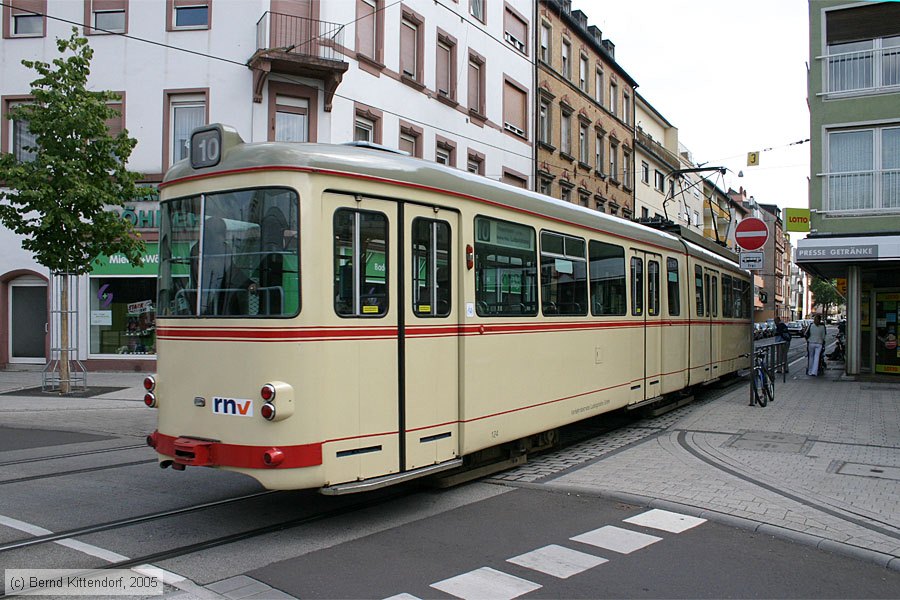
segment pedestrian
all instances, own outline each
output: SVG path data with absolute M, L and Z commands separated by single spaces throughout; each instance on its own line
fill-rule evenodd
M 808 359 L 807 376 L 815 376 L 819 375 L 819 370 L 820 358 L 824 348 L 826 333 L 826 326 L 822 323 L 821 314 L 815 314 L 813 323 L 807 328 L 805 336 L 808 342 Z
M 792 339 L 791 334 L 786 325 L 779 316 L 775 316 L 775 337 L 783 343 L 783 357 L 776 371 L 781 372 L 783 368 L 785 373 L 788 373 L 788 353 Z

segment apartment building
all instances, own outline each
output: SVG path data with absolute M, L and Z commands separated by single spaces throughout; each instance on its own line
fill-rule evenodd
M 219 121 L 235 127 L 245 141 L 328 142 L 366 141 L 404 150 L 410 154 L 525 188 L 534 188 L 533 122 L 534 4 L 528 0 L 464 0 L 436 3 L 430 0 L 349 0 L 338 2 L 315 0 L 9 0 L 3 4 L 0 49 L 0 111 L 4 117 L 14 104 L 29 101 L 30 83 L 37 75 L 20 63 L 22 59 L 50 61 L 57 57 L 55 38 L 70 37 L 73 22 L 95 50 L 89 87 L 119 93 L 121 119 L 110 127 L 127 130 L 138 141 L 128 167 L 143 174 L 143 185 L 154 187 L 173 163 L 187 156 L 189 134 L 196 126 Z M 155 333 L 145 326 L 134 336 L 132 307 L 149 307 L 155 300 L 157 202 L 131 202 L 122 215 L 136 224 L 147 242 L 146 268 L 136 269 L 108 256 L 79 285 L 78 356 L 89 368 L 154 369 Z M 0 229 L 0 363 L 45 363 L 49 346 L 46 338 L 48 272 L 21 248 L 21 239 Z M 27 160 L 28 124 L 0 119 L 0 151 L 12 152 Z M 632 144 L 624 129 L 617 129 L 621 146 Z
M 900 375 L 900 353 L 897 339 L 900 322 L 900 279 L 897 275 L 900 260 L 900 6 L 898 2 L 851 2 L 844 0 L 817 0 L 809 2 L 810 44 L 808 100 L 811 126 L 810 235 L 799 242 L 795 261 L 804 269 L 826 278 L 847 278 L 848 331 L 846 373 L 851 376 L 866 373 Z
M 645 220 L 649 219 L 660 220 L 667 218 L 676 221 L 677 215 L 669 213 L 674 187 L 673 177 L 680 166 L 680 161 L 677 155 L 678 147 L 678 130 L 640 94 L 635 94 L 635 157 L 636 173 L 634 214 L 636 219 Z
M 535 157 L 536 189 L 545 194 L 627 219 L 634 215 L 634 165 L 635 143 L 634 124 L 636 83 L 615 60 L 615 45 L 595 26 L 589 25 L 585 13 L 571 8 L 571 0 L 538 0 L 535 22 L 537 119 Z

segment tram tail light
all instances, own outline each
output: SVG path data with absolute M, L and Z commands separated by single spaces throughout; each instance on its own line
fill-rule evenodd
M 294 411 L 294 390 L 292 386 L 284 382 L 277 381 L 273 381 L 263 385 L 260 389 L 260 397 L 264 402 L 260 409 L 259 413 L 266 421 L 281 421 L 291 416 Z
M 157 399 L 155 395 L 151 392 L 147 392 L 144 397 L 144 402 L 147 407 L 152 408 L 157 408 Z
M 146 376 L 143 381 L 143 385 L 144 389 L 148 392 L 152 392 L 155 390 L 156 384 L 155 378 L 152 376 Z
M 472 245 L 466 245 L 466 254 L 465 252 L 466 264 L 467 270 L 472 270 L 474 267 L 474 250 Z

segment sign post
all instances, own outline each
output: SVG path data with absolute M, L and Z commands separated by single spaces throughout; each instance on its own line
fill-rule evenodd
M 735 231 L 735 241 L 744 251 L 754 251 L 763 247 L 767 242 L 769 233 L 766 225 L 764 221 L 758 218 L 752 217 L 741 220 L 738 224 Z

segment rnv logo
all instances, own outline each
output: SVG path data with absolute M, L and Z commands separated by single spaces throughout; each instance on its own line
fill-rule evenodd
M 242 416 L 253 417 L 253 402 L 249 399 L 244 400 L 240 399 L 225 398 L 219 397 L 213 397 L 213 413 L 236 416 Z

